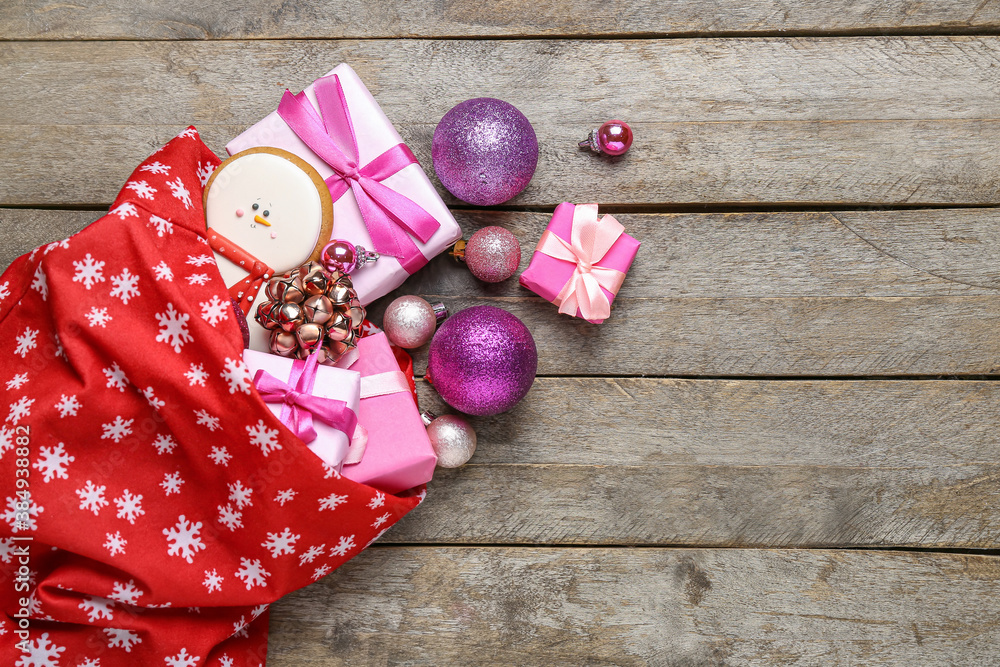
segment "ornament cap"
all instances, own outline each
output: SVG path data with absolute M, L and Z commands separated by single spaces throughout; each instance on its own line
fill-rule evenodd
M 436 414 L 428 410 L 424 410 L 420 415 L 421 419 L 425 426 L 429 426 L 434 420 L 438 418 Z
M 467 241 L 463 239 L 456 242 L 449 252 L 449 256 L 450 256 L 457 261 L 465 262 L 465 252 L 467 245 Z
M 430 305 L 434 311 L 437 323 L 439 324 L 450 315 L 447 306 L 441 302 L 437 302 Z

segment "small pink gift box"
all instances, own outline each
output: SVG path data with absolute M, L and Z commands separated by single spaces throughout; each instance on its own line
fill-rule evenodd
M 362 303 L 366 305 L 401 285 L 406 278 L 462 237 L 461 230 L 414 156 L 352 68 L 343 63 L 296 95 L 286 91 L 277 109 L 228 143 L 225 150 L 231 155 L 252 147 L 271 146 L 292 152 L 316 168 L 329 187 L 334 203 L 333 238 L 347 240 L 383 254 L 377 262 L 353 272 L 351 279 Z
M 392 494 L 429 482 L 432 478 L 437 459 L 407 382 L 405 374 L 401 371 L 383 332 L 357 340 L 359 358 L 350 368 L 361 373 L 361 395 L 359 421 L 362 427 L 367 430 L 367 442 L 362 460 L 355 464 L 345 464 L 342 471 L 343 476 Z
M 340 471 L 342 464 L 351 452 L 351 440 L 358 422 L 361 378 L 359 372 L 315 364 L 315 356 L 311 361 L 301 361 L 246 349 L 242 355 L 258 390 L 271 412 L 305 442 L 310 450 L 329 465 Z
M 624 228 L 610 214 L 598 219 L 597 204 L 575 205 L 567 202 L 559 205 L 536 248 L 528 267 L 518 279 L 521 285 L 559 306 L 559 312 L 582 318 L 594 324 L 602 323 L 610 314 L 610 308 L 641 243 L 624 232 Z

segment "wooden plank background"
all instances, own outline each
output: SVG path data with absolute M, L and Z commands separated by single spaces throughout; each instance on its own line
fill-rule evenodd
M 448 108 L 469 97 L 496 96 L 518 105 L 534 124 L 542 153 L 530 187 L 506 205 L 479 211 L 446 196 L 467 233 L 498 223 L 522 240 L 523 268 L 555 204 L 597 200 L 644 243 L 608 322 L 598 327 L 565 317 L 513 282 L 487 287 L 441 256 L 398 290 L 445 301 L 453 311 L 478 303 L 500 304 L 525 320 L 539 344 L 539 380 L 512 413 L 473 420 L 481 443 L 471 465 L 437 474 L 425 505 L 340 571 L 274 605 L 269 665 L 468 664 L 677 665 L 1000 664 L 995 600 L 1000 589 L 999 338 L 1000 144 L 1000 4 L 985 2 L 719 2 L 412 3 L 390 0 L 278 3 L 254 0 L 237 9 L 211 2 L 183 10 L 165 2 L 68 4 L 23 0 L 0 6 L 0 76 L 9 83 L 0 101 L 0 267 L 36 245 L 69 235 L 101 215 L 135 163 L 191 122 L 214 150 L 272 109 L 286 86 L 296 91 L 343 60 L 352 63 L 429 173 L 432 129 Z M 574 147 L 592 126 L 617 115 L 633 123 L 638 141 L 622 160 L 598 159 Z M 431 387 L 420 382 L 421 406 L 447 412 Z

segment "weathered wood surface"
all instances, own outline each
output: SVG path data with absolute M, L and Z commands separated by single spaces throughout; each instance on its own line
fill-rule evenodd
M 695 549 L 375 548 L 358 557 L 326 579 L 278 602 L 272 613 L 269 666 L 410 664 L 415 665 L 663 665 L 699 667 L 715 665 L 996 665 L 999 634 L 995 605 L 1000 589 L 1000 559 L 988 556 L 886 552 L 709 550 Z
M 993 66 L 1000 52 L 1000 37 L 904 37 L 639 40 L 627 41 L 485 41 L 467 40 L 180 42 L 0 42 L 0 77 L 15 82 L 0 100 L 0 205 L 107 205 L 128 173 L 148 152 L 191 122 L 199 126 L 211 148 L 221 152 L 226 141 L 275 108 L 283 87 L 298 90 L 342 60 L 352 63 L 430 173 L 430 142 L 436 122 L 455 104 L 470 97 L 495 96 L 513 102 L 533 122 L 542 150 L 534 180 L 511 205 L 550 206 L 564 200 L 624 204 L 992 204 L 1000 201 L 1000 170 L 991 147 L 1000 143 L 1000 105 Z M 630 155 L 617 161 L 596 158 L 575 146 L 591 127 L 614 115 L 627 118 L 638 136 Z
M 442 255 L 396 292 L 444 300 L 453 312 L 477 303 L 495 303 L 521 316 L 535 334 L 541 375 L 794 376 L 989 375 L 1000 370 L 1000 302 L 996 297 L 1000 277 L 995 269 L 1000 259 L 1000 212 L 992 209 L 906 211 L 848 211 L 824 213 L 617 215 L 627 229 L 644 243 L 616 303 L 613 318 L 599 327 L 566 317 L 513 281 L 487 287 Z M 66 236 L 97 217 L 101 213 L 0 209 L 0 228 L 6 241 L 0 257 L 2 267 L 37 245 Z M 549 214 L 514 212 L 458 212 L 458 218 L 467 234 L 487 224 L 503 224 L 522 240 L 522 269 L 526 266 Z M 415 352 L 418 373 L 426 368 L 426 349 Z M 370 309 L 377 323 L 388 298 Z
M 1000 28 L 1000 9 L 993 3 L 970 0 L 928 3 L 911 0 L 891 0 L 874 3 L 857 0 L 805 3 L 783 0 L 748 3 L 731 0 L 713 2 L 710 7 L 697 0 L 677 0 L 666 5 L 649 0 L 580 0 L 544 3 L 513 0 L 486 3 L 468 2 L 423 3 L 404 0 L 351 0 L 333 5 L 317 1 L 292 3 L 261 0 L 241 3 L 238 11 L 219 0 L 197 3 L 107 1 L 78 5 L 40 0 L 13 0 L 0 5 L 0 32 L 22 39 L 209 39 L 316 38 L 546 36 L 602 36 L 617 37 L 708 33 L 712 34 L 792 32 L 845 32 L 988 31 Z

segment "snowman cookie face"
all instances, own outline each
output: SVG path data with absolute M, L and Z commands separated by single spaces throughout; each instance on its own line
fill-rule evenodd
M 319 256 L 321 249 L 330 239 L 332 227 L 332 202 L 326 185 L 312 167 L 291 153 L 275 148 L 256 148 L 238 153 L 223 162 L 211 177 L 206 186 L 204 198 L 207 227 L 270 267 L 277 273 L 283 273 Z M 217 264 L 228 287 L 246 276 L 247 270 L 221 258 Z

